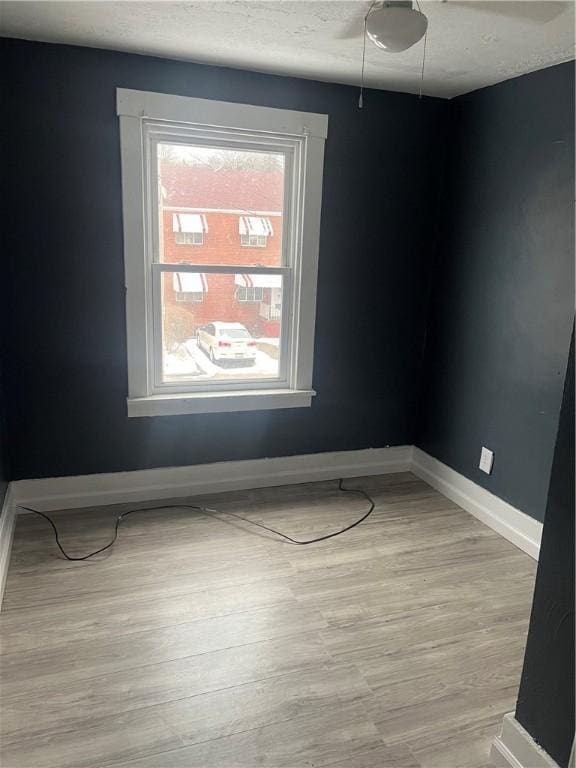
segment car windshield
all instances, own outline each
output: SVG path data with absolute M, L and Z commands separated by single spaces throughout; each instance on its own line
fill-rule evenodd
M 221 331 L 221 335 L 236 339 L 251 338 L 251 337 L 248 331 L 244 329 L 224 329 Z

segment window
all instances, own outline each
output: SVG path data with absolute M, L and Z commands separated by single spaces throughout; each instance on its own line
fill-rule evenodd
M 184 272 L 174 272 L 172 275 L 172 289 L 175 302 L 192 303 L 201 303 L 204 299 L 204 295 L 207 290 L 207 281 L 203 274 Z
M 264 292 L 263 288 L 257 287 L 243 287 L 239 286 L 236 290 L 236 300 L 240 302 L 262 302 L 264 297 Z
M 128 347 L 128 415 L 141 416 L 310 406 L 313 396 L 312 367 L 323 156 L 327 116 L 118 89 L 117 100 L 121 138 Z M 180 245 L 204 245 L 187 253 L 183 264 Z M 205 240 L 210 217 L 210 239 Z M 230 233 L 236 227 L 236 240 Z
M 259 247 L 264 248 L 267 246 L 268 236 L 272 236 L 274 232 L 270 218 L 266 217 L 252 216 L 241 216 L 239 219 L 239 224 L 240 242 L 243 247 Z
M 208 231 L 208 228 L 206 216 L 196 213 L 181 213 L 172 213 L 172 227 L 174 234 L 175 243 L 179 245 L 202 245 L 204 241 L 204 233 Z M 162 195 L 159 200 L 163 200 Z
M 245 247 L 266 247 L 267 243 L 267 237 L 265 236 L 243 234 L 240 237 L 241 241 L 241 245 Z
M 179 245 L 202 245 L 204 240 L 202 232 L 197 233 L 175 232 L 175 242 Z
M 201 292 L 187 292 L 175 291 L 175 300 L 178 302 L 197 303 L 201 303 L 204 299 L 204 294 Z

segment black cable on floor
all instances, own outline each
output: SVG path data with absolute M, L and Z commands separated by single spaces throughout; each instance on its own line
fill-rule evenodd
M 360 489 L 352 489 L 344 488 L 340 478 L 338 488 L 343 493 L 352 493 L 362 495 L 369 503 L 369 509 L 358 519 L 349 525 L 332 533 L 306 540 L 295 539 L 282 532 L 232 512 L 226 511 L 220 512 L 211 508 L 187 504 L 179 504 L 163 505 L 129 510 L 120 514 L 116 518 L 113 537 L 109 543 L 95 551 L 83 556 L 77 557 L 69 555 L 61 545 L 57 527 L 53 520 L 46 514 L 38 510 L 26 506 L 18 505 L 22 509 L 35 514 L 46 520 L 52 527 L 57 545 L 64 558 L 70 561 L 82 561 L 87 560 L 111 548 L 118 538 L 119 526 L 123 519 L 132 514 L 142 512 L 184 508 L 196 510 L 211 516 L 222 514 L 238 519 L 246 523 L 263 529 L 280 537 L 294 545 L 308 545 L 327 540 L 340 535 L 357 526 L 369 517 L 375 507 L 375 503 L 368 493 Z

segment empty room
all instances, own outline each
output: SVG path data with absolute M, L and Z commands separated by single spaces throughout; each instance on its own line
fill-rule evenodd
M 247 0 L 63 1 L 0 2 L 0 266 L 0 767 L 5 768 L 574 768 L 574 632 L 575 2 L 547 0 Z

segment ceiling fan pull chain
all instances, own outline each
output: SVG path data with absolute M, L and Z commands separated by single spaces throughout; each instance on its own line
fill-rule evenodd
M 419 92 L 419 97 L 421 100 L 423 93 L 424 76 L 426 56 L 427 40 L 427 31 L 424 37 L 423 54 L 422 63 L 421 76 Z
M 423 53 L 421 73 L 419 92 L 419 99 L 421 99 L 423 94 L 424 75 L 425 67 L 426 56 L 427 40 L 428 26 L 427 24 L 426 29 L 424 36 Z M 420 5 L 419 0 L 415 0 L 419 12 L 422 13 Z M 443 3 L 447 0 L 442 0 Z
M 367 37 L 367 19 L 370 12 L 374 4 L 373 1 L 370 7 L 364 18 L 363 48 L 362 56 L 361 79 L 361 83 L 358 106 L 361 110 L 363 107 L 364 76 L 365 66 L 366 39 Z

